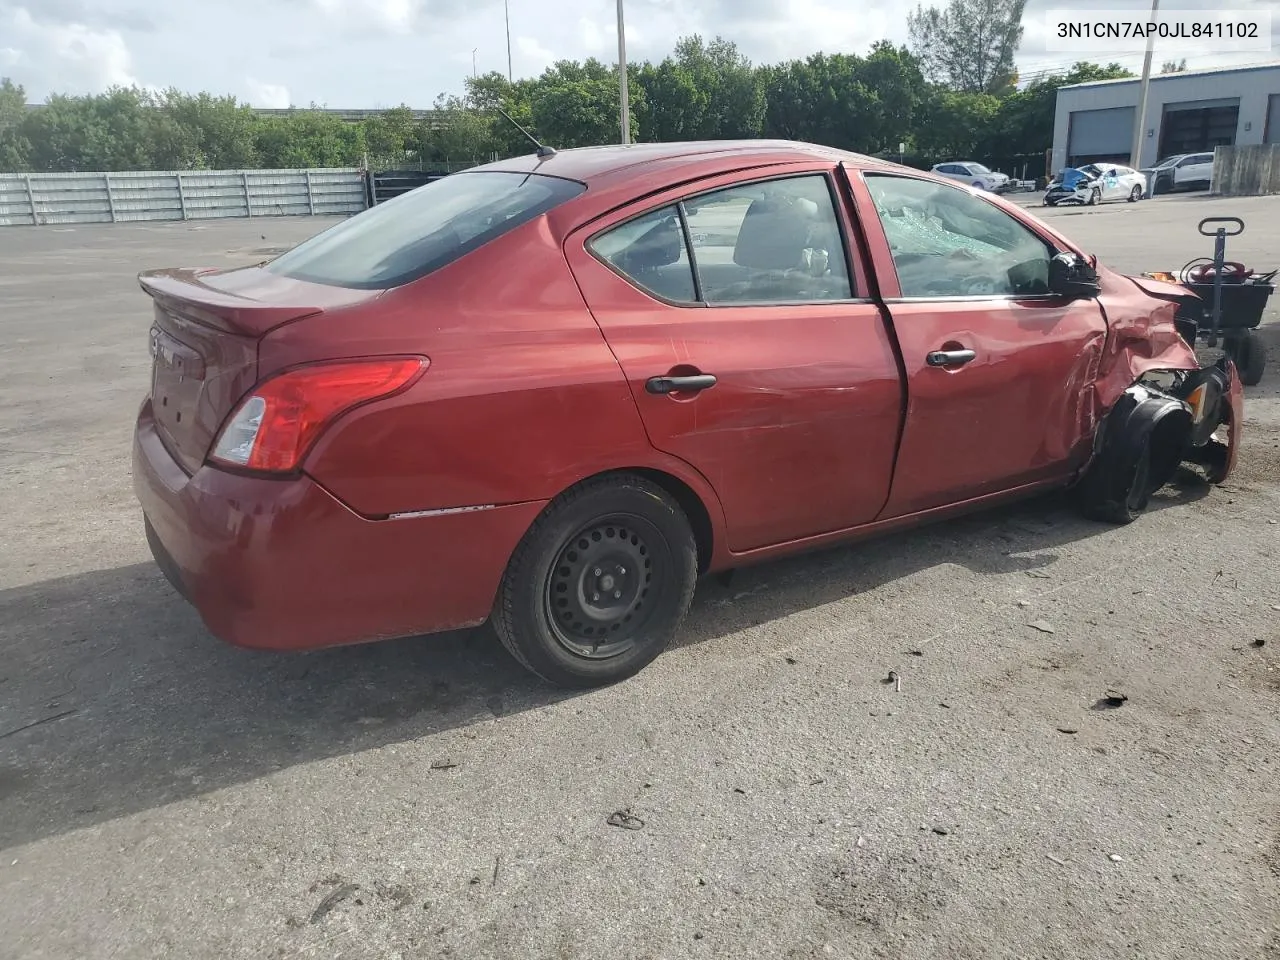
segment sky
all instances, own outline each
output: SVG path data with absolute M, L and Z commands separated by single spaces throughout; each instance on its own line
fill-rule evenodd
M 440 92 L 459 93 L 470 72 L 508 71 L 504 0 L 0 0 L 0 74 L 26 87 L 29 102 L 39 102 L 52 93 L 93 94 L 116 84 L 229 94 L 258 107 L 304 106 L 314 103 L 334 108 L 429 107 Z M 815 53 L 865 53 L 879 38 L 906 43 L 908 2 L 886 0 L 625 0 L 627 60 L 661 59 L 680 36 L 694 33 L 731 39 L 755 63 L 770 63 Z M 509 0 L 511 63 L 515 76 L 534 76 L 556 60 L 594 58 L 617 62 L 616 0 Z M 1136 70 L 1141 68 L 1142 53 L 1078 57 L 1046 50 L 1045 10 L 1053 8 L 1148 11 L 1149 3 L 1137 0 L 1029 0 L 1018 63 L 1024 75 L 1067 66 L 1075 59 L 1116 60 Z M 1169 53 L 1168 59 L 1186 59 L 1189 69 L 1280 59 L 1280 41 L 1267 53 Z M 1229 8 L 1273 10 L 1273 31 L 1280 35 L 1280 0 L 1228 0 Z M 1161 10 L 1221 8 L 1204 0 L 1163 0 Z

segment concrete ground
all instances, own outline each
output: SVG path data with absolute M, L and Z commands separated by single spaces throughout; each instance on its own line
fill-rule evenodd
M 131 417 L 147 386 L 149 305 L 132 278 L 147 266 L 252 262 L 317 230 L 312 219 L 0 231 L 0 958 L 784 958 L 1280 958 L 1280 367 L 1249 391 L 1246 443 L 1238 475 L 1223 489 L 1170 488 L 1139 522 L 1121 529 L 1084 522 L 1055 497 L 877 542 L 741 572 L 728 584 L 703 582 L 681 642 L 630 683 L 577 696 L 551 690 L 520 671 L 486 631 L 289 657 L 246 653 L 212 641 L 151 564 L 129 486 Z M 1199 216 L 1242 213 L 1250 228 L 1228 251 L 1259 269 L 1280 265 L 1280 201 L 1175 198 L 1045 214 L 1123 270 L 1175 267 L 1212 248 L 1194 229 Z M 607 825 L 617 811 L 630 811 L 635 831 Z M 1280 363 L 1280 324 L 1265 333 Z M 1129 700 L 1106 710 L 1109 691 Z

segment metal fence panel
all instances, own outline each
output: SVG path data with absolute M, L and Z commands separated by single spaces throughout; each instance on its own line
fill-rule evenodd
M 1223 196 L 1254 196 L 1280 193 L 1280 144 L 1262 144 L 1258 145 L 1242 145 L 1216 148 L 1211 178 L 1211 193 Z
M 357 169 L 206 171 L 158 171 L 44 174 L 0 174 L 0 226 L 189 220 L 200 219 L 320 215 L 351 215 L 366 208 L 365 174 Z

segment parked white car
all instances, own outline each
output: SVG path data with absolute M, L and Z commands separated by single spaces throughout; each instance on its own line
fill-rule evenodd
M 1211 185 L 1214 156 L 1213 151 L 1169 157 L 1151 170 L 1153 193 L 1163 193 L 1175 190 L 1192 189 L 1206 189 Z
M 1104 202 L 1122 200 L 1135 203 L 1148 195 L 1147 178 L 1141 173 L 1130 168 L 1115 164 L 1101 163 L 1066 169 L 1049 184 L 1043 199 L 1044 206 L 1054 206 L 1064 203 L 1075 203 L 1094 205 Z
M 949 162 L 935 165 L 932 169 L 933 173 L 966 183 L 976 188 L 998 193 L 1002 192 L 1008 187 L 1010 180 L 1006 174 L 994 172 L 982 164 L 974 162 Z

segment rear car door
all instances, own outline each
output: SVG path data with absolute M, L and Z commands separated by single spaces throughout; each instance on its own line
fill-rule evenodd
M 1188 156 L 1179 162 L 1176 172 L 1176 181 L 1179 186 L 1190 186 L 1211 181 L 1213 154 L 1201 153 Z
M 707 479 L 720 498 L 731 552 L 740 552 L 850 527 L 872 520 L 883 509 L 889 490 L 904 394 L 885 318 L 869 294 L 861 263 L 852 252 L 847 205 L 835 188 L 834 164 L 808 169 L 789 166 L 720 177 L 655 195 L 599 219 L 568 237 L 565 250 L 586 300 L 622 369 L 653 446 L 692 465 Z
M 1107 329 L 1099 304 L 1092 300 L 1071 300 L 1048 293 L 1048 263 L 1055 251 L 1049 242 L 991 200 L 935 181 L 896 173 L 850 170 L 853 192 L 877 279 L 900 345 L 907 379 L 907 414 L 885 519 L 1068 476 L 1088 456 L 1093 430 L 1092 389 Z

